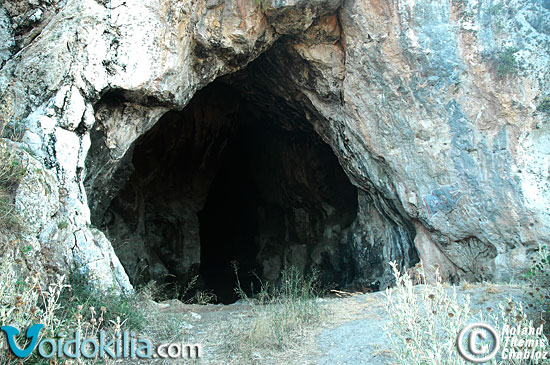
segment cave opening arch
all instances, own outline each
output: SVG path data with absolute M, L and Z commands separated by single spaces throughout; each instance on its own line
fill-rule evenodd
M 296 85 L 269 87 L 269 82 L 284 81 L 272 63 L 272 54 L 260 58 L 238 73 L 220 78 L 198 91 L 182 111 L 161 111 L 157 121 L 139 136 L 125 154 L 109 166 L 109 131 L 106 126 L 129 109 L 141 111 L 143 101 L 137 107 L 129 95 L 122 92 L 109 92 L 96 106 L 96 122 L 86 168 L 88 175 L 86 186 L 93 223 L 106 233 L 133 284 L 138 286 L 153 280 L 181 292 L 192 281 L 195 290 L 212 291 L 221 303 L 230 303 L 238 299 L 233 291 L 237 281 L 231 265 L 239 264 L 239 281 L 248 295 L 259 289 L 258 279 L 277 284 L 282 269 L 291 265 L 304 272 L 319 270 L 321 283 L 328 287 L 353 287 L 362 290 L 376 290 L 388 285 L 386 257 L 397 257 L 403 267 L 418 262 L 414 241 L 414 226 L 395 205 L 372 187 L 357 189 L 342 167 L 343 160 L 318 130 L 320 115 L 311 112 L 311 106 L 305 107 L 295 94 Z M 281 52 L 281 47 L 275 47 L 273 53 Z

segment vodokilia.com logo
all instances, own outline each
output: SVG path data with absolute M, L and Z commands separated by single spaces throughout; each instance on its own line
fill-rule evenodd
M 202 345 L 178 343 L 162 344 L 156 347 L 148 339 L 138 338 L 132 333 L 126 331 L 112 335 L 108 335 L 103 331 L 99 331 L 98 338 L 89 338 L 83 339 L 78 331 L 73 333 L 72 339 L 66 341 L 61 336 L 55 339 L 47 338 L 39 341 L 40 331 L 44 328 L 44 324 L 34 324 L 26 330 L 26 348 L 21 348 L 17 342 L 17 337 L 21 335 L 19 329 L 12 326 L 1 326 L 0 330 L 5 333 L 9 349 L 17 358 L 28 358 L 36 348 L 40 356 L 44 358 L 60 357 L 77 358 L 83 357 L 87 359 L 98 358 L 140 358 L 144 359 L 157 358 L 201 358 Z
M 26 337 L 30 342 L 26 349 L 20 349 L 16 341 L 16 336 L 18 336 L 20 332 L 17 328 L 10 326 L 4 326 L 0 327 L 1 331 L 5 332 L 10 350 L 12 351 L 14 355 L 20 358 L 25 358 L 31 355 L 32 351 L 36 348 L 39 338 L 39 334 L 41 330 L 44 326 L 43 324 L 35 324 L 27 329 L 26 333 Z

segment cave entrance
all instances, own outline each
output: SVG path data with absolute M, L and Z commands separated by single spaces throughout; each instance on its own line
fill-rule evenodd
M 320 269 L 323 282 L 341 284 L 340 267 L 338 256 L 339 236 L 354 220 L 357 208 L 357 192 L 347 179 L 331 149 L 312 131 L 289 131 L 278 128 L 273 122 L 251 119 L 235 136 L 224 153 L 218 173 L 212 183 L 204 207 L 199 213 L 201 252 L 200 273 L 206 284 L 224 301 L 234 298 L 235 277 L 232 262 L 238 262 L 242 288 L 250 294 L 259 288 L 259 284 L 251 272 L 256 272 L 263 280 L 276 281 L 285 265 L 292 265 L 305 272 L 313 268 Z
M 136 141 L 130 163 L 123 170 L 131 172 L 124 186 L 112 200 L 100 222 L 133 283 L 138 285 L 152 280 L 172 284 L 182 292 L 189 282 L 195 282 L 195 290 L 211 290 L 217 297 L 219 302 L 228 303 L 235 301 L 236 278 L 232 266 L 233 261 L 238 264 L 240 285 L 250 295 L 259 289 L 258 279 L 276 283 L 283 268 L 292 265 L 305 272 L 318 268 L 322 283 L 341 286 L 349 279 L 341 252 L 342 236 L 357 216 L 357 190 L 349 181 L 332 150 L 315 132 L 308 120 L 297 118 L 290 123 L 281 124 L 278 115 L 268 113 L 248 98 L 243 91 L 226 82 L 217 81 L 196 94 L 186 108 L 180 112 L 168 112 L 146 133 Z

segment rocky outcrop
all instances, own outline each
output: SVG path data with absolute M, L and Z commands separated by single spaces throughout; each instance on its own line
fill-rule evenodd
M 350 75 L 360 74 L 364 77 L 345 77 L 344 100 L 349 118 L 361 120 L 361 140 L 366 141 L 371 158 L 383 159 L 384 174 L 370 178 L 386 195 L 398 197 L 409 217 L 420 222 L 431 234 L 427 243 L 417 242 L 417 247 L 427 246 L 420 253 L 429 263 L 430 252 L 439 251 L 453 264 L 444 266 L 462 276 L 508 279 L 522 269 L 525 252 L 548 240 L 548 170 L 548 158 L 541 135 L 548 135 L 548 116 L 535 110 L 548 88 L 548 54 L 543 45 L 548 39 L 548 5 L 544 2 L 511 2 L 492 4 L 484 2 L 453 1 L 448 3 L 419 2 L 406 5 L 400 2 L 357 2 L 344 7 L 341 17 L 346 39 L 346 69 Z M 524 158 L 531 139 L 537 139 L 537 147 L 530 150 L 537 165 Z M 515 62 L 507 63 L 506 52 L 512 47 Z M 382 186 L 394 186 L 389 191 Z
M 549 140 L 549 114 L 539 107 L 550 90 L 548 43 L 550 39 L 549 2 L 518 0 L 498 3 L 471 0 L 435 1 L 261 1 L 258 5 L 251 1 L 94 0 L 58 1 L 13 2 L 0 8 L 0 92 L 3 102 L 13 101 L 14 120 L 21 121 L 27 129 L 21 142 L 43 166 L 55 194 L 36 201 L 39 206 L 32 210 L 33 237 L 39 247 L 58 247 L 62 271 L 75 266 L 96 276 L 101 283 L 130 290 L 129 280 L 116 255 L 126 264 L 145 252 L 159 256 L 148 272 L 190 275 L 201 259 L 197 215 L 207 204 L 209 187 L 219 174 L 223 148 L 207 149 L 206 145 L 231 141 L 231 117 L 241 126 L 245 115 L 231 112 L 239 105 L 247 104 L 259 120 L 275 120 L 278 130 L 315 132 L 330 148 L 358 195 L 350 220 L 324 206 L 319 223 L 323 228 L 340 227 L 328 246 L 321 235 L 309 241 L 284 239 L 280 247 L 309 257 L 300 264 L 323 266 L 312 252 L 326 252 L 333 271 L 345 283 L 388 285 L 390 260 L 398 260 L 403 267 L 422 259 L 428 267 L 437 263 L 448 278 L 508 280 L 525 269 L 528 256 L 541 243 L 550 241 Z M 185 136 L 160 151 L 183 163 L 177 186 L 166 193 L 148 188 L 172 181 L 154 173 L 150 163 L 136 155 L 145 141 L 158 134 L 163 119 L 176 123 L 193 120 L 201 124 L 192 142 L 184 130 L 173 130 Z M 229 87 L 241 96 L 239 102 L 217 102 L 215 94 L 201 110 L 193 96 L 212 83 Z M 307 198 L 288 206 L 286 198 L 277 202 L 290 210 L 305 208 L 306 216 L 328 201 L 310 193 L 299 193 Z M 254 257 L 267 278 L 282 252 Z M 122 237 L 131 238 L 129 249 L 114 251 L 104 232 L 113 242 Z M 305 151 L 286 159 L 286 166 L 298 167 L 308 155 Z M 186 116 L 195 109 L 215 113 L 217 105 L 222 109 L 212 116 Z M 21 190 L 19 197 L 45 195 L 37 187 L 33 193 Z M 157 197 L 153 210 L 136 211 Z M 140 199 L 132 200 L 129 191 L 145 192 Z M 144 224 L 160 235 L 147 237 Z M 66 229 L 57 228 L 56 221 L 67 221 Z M 159 259 L 177 252 L 175 261 Z M 300 232 L 308 232 L 316 226 L 308 223 Z M 169 223 L 155 225 L 154 215 Z M 173 161 L 159 156 L 159 165 Z M 308 219 L 290 221 L 297 227 Z M 186 151 L 197 154 L 186 160 Z M 117 226 L 117 215 L 126 223 Z M 223 126 L 208 127 L 223 120 Z

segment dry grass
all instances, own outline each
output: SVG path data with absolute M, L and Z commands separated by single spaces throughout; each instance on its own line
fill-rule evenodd
M 497 294 L 501 292 L 501 288 L 499 288 L 499 286 L 493 283 L 487 283 L 485 289 L 487 293 L 492 294 Z
M 390 320 L 386 330 L 391 341 L 398 363 L 411 364 L 436 363 L 441 364 L 452 363 L 457 359 L 455 347 L 455 338 L 471 315 L 468 296 L 464 303 L 459 303 L 455 290 L 449 295 L 444 287 L 436 269 L 436 284 L 432 287 L 425 286 L 417 296 L 412 280 L 407 273 L 401 274 L 396 264 L 391 263 L 396 281 L 396 289 L 387 289 L 387 312 Z M 418 266 L 417 271 L 423 276 L 422 267 Z M 424 277 L 422 282 L 426 282 Z
M 0 261 L 0 325 L 11 325 L 21 329 L 36 323 L 42 323 L 49 328 L 56 327 L 57 323 L 56 313 L 59 309 L 58 299 L 63 286 L 63 277 L 56 283 L 45 288 L 39 272 L 34 272 L 22 277 L 16 265 L 16 261 L 24 259 L 24 255 L 14 242 L 8 246 L 4 246 Z M 7 350 L 6 342 L 0 341 L 0 363 L 6 364 L 13 360 Z
M 539 249 L 536 256 L 532 259 L 532 266 L 526 276 L 528 283 L 527 288 L 527 292 L 532 302 L 527 305 L 538 313 L 542 322 L 550 323 L 550 250 L 546 245 L 539 244 Z M 550 326 L 546 325 L 545 330 L 546 335 L 550 337 Z
M 0 257 L 0 325 L 10 325 L 24 331 L 33 324 L 39 323 L 44 325 L 39 341 L 45 338 L 55 338 L 60 335 L 69 338 L 78 330 L 82 339 L 97 338 L 100 331 L 104 331 L 108 339 L 113 338 L 124 331 L 137 332 L 140 337 L 149 339 L 153 345 L 165 342 L 184 342 L 187 336 L 185 324 L 185 313 L 161 313 L 155 305 L 148 305 L 147 293 L 141 293 L 130 296 L 105 293 L 101 294 L 88 288 L 81 277 L 79 282 L 61 275 L 54 283 L 47 284 L 39 272 L 21 273 L 16 263 L 25 259 L 25 254 L 16 246 L 10 246 L 10 254 L 3 253 Z M 26 359 L 15 358 L 8 349 L 6 341 L 0 341 L 0 364 L 43 363 L 50 363 L 39 357 L 36 350 Z M 107 358 L 100 361 L 106 365 L 121 361 Z M 82 362 L 65 359 L 59 359 L 68 364 Z M 99 359 L 90 359 L 90 363 L 96 363 Z M 21 342 L 20 346 L 25 347 L 27 343 Z
M 35 324 L 43 324 L 44 328 L 40 332 L 39 341 L 45 338 L 55 338 L 60 335 L 73 333 L 79 331 L 83 338 L 93 338 L 97 336 L 99 330 L 105 330 L 113 334 L 118 333 L 123 330 L 124 321 L 118 318 L 114 321 L 105 321 L 105 314 L 108 309 L 104 306 L 96 308 L 90 305 L 79 304 L 73 308 L 64 298 L 65 293 L 72 288 L 66 283 L 65 276 L 58 276 L 56 281 L 46 282 L 39 271 L 23 271 L 17 263 L 26 260 L 25 252 L 17 245 L 18 241 L 14 241 L 5 247 L 0 258 L 0 326 L 9 325 L 17 328 L 22 331 Z M 29 357 L 22 359 L 16 358 L 8 349 L 6 341 L 0 341 L 0 363 L 5 364 L 38 363 L 48 363 L 45 359 L 40 358 L 35 350 Z M 21 348 L 26 347 L 28 342 L 21 342 L 23 338 L 19 338 Z
M 236 290 L 251 306 L 248 317 L 242 317 L 230 323 L 226 329 L 225 341 L 227 354 L 231 358 L 238 359 L 238 362 L 255 363 L 263 359 L 275 357 L 278 352 L 288 352 L 301 346 L 302 339 L 308 338 L 307 334 L 320 322 L 323 312 L 318 300 L 316 275 L 304 276 L 297 268 L 291 267 L 282 271 L 282 282 L 280 287 L 274 288 L 265 283 L 256 299 L 247 298 L 239 284 Z
M 19 140 L 21 136 L 20 128 L 16 128 L 12 120 L 13 112 L 13 101 L 11 97 L 3 96 L 0 102 L 0 232 L 1 236 L 11 236 L 20 232 L 23 228 L 19 217 L 15 212 L 14 205 L 14 193 L 22 177 L 26 171 L 25 165 L 23 167 L 22 161 L 17 152 L 7 140 Z
M 26 168 L 16 142 L 21 140 L 24 130 L 20 124 L 13 118 L 13 98 L 5 95 L 0 97 L 0 326 L 10 325 L 24 331 L 33 324 L 44 324 L 39 338 L 54 338 L 62 334 L 71 334 L 79 330 L 83 338 L 95 338 L 101 330 L 113 336 L 125 330 L 133 330 L 154 341 L 170 341 L 182 338 L 181 320 L 176 316 L 157 318 L 158 313 L 141 308 L 138 296 L 125 296 L 118 293 L 100 293 L 90 290 L 87 277 L 80 275 L 60 276 L 47 278 L 42 275 L 41 268 L 32 257 L 33 246 L 24 239 L 25 228 L 24 223 L 15 210 L 15 196 L 19 183 L 26 172 Z M 16 359 L 7 348 L 7 342 L 2 340 L 0 344 L 0 364 L 41 363 L 50 363 L 43 359 L 39 358 L 36 350 L 27 359 Z M 62 223 L 57 227 L 61 230 L 67 228 L 67 223 Z M 107 364 L 113 362 L 107 359 L 102 361 Z M 19 343 L 24 348 L 26 343 Z
M 14 117 L 14 106 L 15 101 L 13 95 L 5 94 L 0 97 L 0 138 L 8 139 L 14 141 L 21 141 L 22 138 L 26 129 L 22 123 Z
M 424 285 L 415 289 L 412 278 L 406 273 L 402 274 L 395 263 L 391 263 L 396 281 L 396 288 L 386 290 L 386 306 L 389 322 L 385 330 L 390 338 L 395 358 L 399 364 L 424 364 L 428 363 L 447 364 L 467 364 L 458 354 L 456 348 L 456 336 L 468 323 L 479 322 L 491 324 L 500 334 L 505 325 L 515 325 L 528 322 L 525 306 L 520 302 L 514 302 L 511 298 L 498 304 L 495 308 L 488 308 L 484 311 L 476 312 L 470 308 L 470 296 L 459 297 L 454 286 L 449 289 L 445 288 L 436 268 L 437 279 L 435 285 Z M 497 286 L 490 286 L 492 292 L 500 292 Z M 539 325 L 531 321 L 531 325 Z M 483 344 L 491 344 L 489 340 Z M 468 285 L 468 290 L 474 286 Z M 418 270 L 423 271 L 421 265 Z

